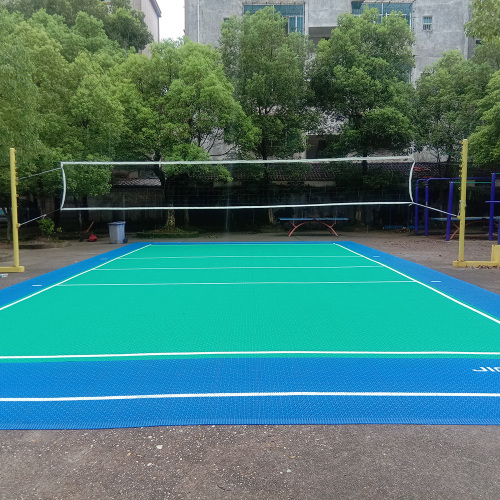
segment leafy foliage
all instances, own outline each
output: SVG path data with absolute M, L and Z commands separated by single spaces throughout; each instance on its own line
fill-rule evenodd
M 44 217 L 38 221 L 38 225 L 42 233 L 45 237 L 49 238 L 53 237 L 54 233 L 57 232 L 62 232 L 62 230 L 59 226 L 57 229 L 54 220 L 49 217 Z
M 312 96 L 306 76 L 307 64 L 312 51 L 311 42 L 298 33 L 292 33 L 287 36 L 285 32 L 285 19 L 271 7 L 267 7 L 254 14 L 247 13 L 242 17 L 232 17 L 222 25 L 220 42 L 223 62 L 226 73 L 235 87 L 235 95 L 247 115 L 251 118 L 253 126 L 258 129 L 258 139 L 253 147 L 247 143 L 245 149 L 260 158 L 287 158 L 294 154 L 305 150 L 305 132 L 313 129 L 317 121 L 317 113 L 310 106 Z
M 125 7 L 114 8 L 113 3 L 110 4 L 112 8 L 111 13 L 104 18 L 104 28 L 109 38 L 118 42 L 121 47 L 126 50 L 133 48 L 139 50 L 143 49 L 154 40 L 144 21 L 144 13 L 139 11 L 131 10 Z
M 7 208 L 10 204 L 9 149 L 15 145 L 18 150 L 18 157 L 27 167 L 21 169 L 23 174 L 28 172 L 39 149 L 38 133 L 39 127 L 37 109 L 39 94 L 38 89 L 31 76 L 36 69 L 26 46 L 20 26 L 21 20 L 18 15 L 10 15 L 4 10 L 0 10 L 0 208 L 9 213 Z
M 319 43 L 316 58 L 311 76 L 312 86 L 316 93 L 316 103 L 330 116 L 330 128 L 336 128 L 341 133 L 331 142 L 329 154 L 341 155 L 353 152 L 366 156 L 378 149 L 401 150 L 409 146 L 413 136 L 412 117 L 412 87 L 409 83 L 409 72 L 413 66 L 412 45 L 414 37 L 409 26 L 401 15 L 394 13 L 378 22 L 378 10 L 366 9 L 360 17 L 347 14 L 339 16 L 337 27 L 329 40 L 323 40 Z
M 489 43 L 500 40 L 500 3 L 496 0 L 473 0 L 472 5 L 472 12 L 471 21 L 466 24 L 466 34 L 471 37 L 478 37 Z
M 497 71 L 492 77 L 488 84 L 486 94 L 479 104 L 479 108 L 482 113 L 481 118 L 481 123 L 470 137 L 470 149 L 476 164 L 491 166 L 500 164 L 500 71 Z
M 486 64 L 479 64 L 472 60 L 465 60 L 459 51 L 449 51 L 437 63 L 430 67 L 425 69 L 417 83 L 416 102 L 417 112 L 417 144 L 420 148 L 425 147 L 435 156 L 438 162 L 444 157 L 449 161 L 458 160 L 460 155 L 462 140 L 470 135 L 479 124 L 481 113 L 479 106 L 480 99 L 484 97 L 491 72 L 490 66 Z
M 137 50 L 142 50 L 153 40 L 144 21 L 144 13 L 131 9 L 130 0 L 112 0 L 108 3 L 101 0 L 8 0 L 5 5 L 10 12 L 20 12 L 26 20 L 34 17 L 38 11 L 43 11 L 50 16 L 57 16 L 63 21 L 64 25 L 70 28 L 76 27 L 78 32 L 83 35 L 89 34 L 82 25 L 82 20 L 91 18 L 99 22 L 104 29 L 106 37 L 117 42 L 119 46 L 126 50 L 133 47 Z
M 209 152 L 216 143 L 232 143 L 244 147 L 252 144 L 256 132 L 245 115 L 241 106 L 233 97 L 234 88 L 224 73 L 219 54 L 210 47 L 197 44 L 188 41 L 178 48 L 178 61 L 177 69 L 164 95 L 160 97 L 161 112 L 166 122 L 168 133 L 163 135 L 163 146 L 166 151 L 172 150 L 175 144 L 193 143 Z

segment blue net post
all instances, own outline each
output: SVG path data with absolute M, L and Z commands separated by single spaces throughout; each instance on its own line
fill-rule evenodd
M 490 203 L 490 208 L 489 231 L 489 241 L 493 241 L 494 225 L 494 209 L 495 205 L 493 202 L 495 201 L 496 176 L 496 173 L 492 173 L 491 182 L 490 200 L 492 203 Z M 500 235 L 499 237 L 499 242 L 500 240 Z M 499 226 L 500 228 L 500 223 Z
M 418 235 L 418 214 L 419 206 L 418 208 L 419 193 L 419 189 L 418 180 L 415 189 L 415 215 L 414 219 L 415 230 L 415 234 Z
M 447 213 L 446 234 L 446 241 L 450 241 L 451 220 L 451 216 L 453 205 L 454 183 L 452 180 L 449 184 L 448 209 L 447 207 L 447 209 L 448 215 Z
M 424 215 L 425 229 L 425 233 L 424 231 L 425 236 L 428 236 L 429 224 L 429 211 L 427 207 L 428 207 L 429 203 L 429 184 L 427 181 L 425 188 L 425 204 Z

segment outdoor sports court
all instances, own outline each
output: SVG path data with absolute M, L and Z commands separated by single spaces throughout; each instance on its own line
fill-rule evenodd
M 174 243 L 132 244 L 1 291 L 0 296 L 0 429 L 53 429 L 130 427 L 205 424 L 336 424 L 347 423 L 500 424 L 500 296 L 429 269 L 355 243 L 282 242 L 278 243 Z

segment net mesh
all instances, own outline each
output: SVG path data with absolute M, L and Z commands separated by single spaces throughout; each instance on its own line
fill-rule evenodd
M 241 209 L 265 208 L 277 210 L 294 209 L 339 209 L 343 206 L 371 204 L 389 205 L 396 204 L 410 204 L 412 200 L 414 162 L 412 157 L 371 157 L 315 160 L 280 160 L 254 161 L 110 163 L 106 162 L 79 163 L 69 162 L 61 164 L 66 178 L 66 187 L 61 210 L 104 210 Z M 105 170 L 110 173 L 107 192 L 94 196 L 79 196 L 68 179 L 78 177 L 78 172 L 88 168 Z

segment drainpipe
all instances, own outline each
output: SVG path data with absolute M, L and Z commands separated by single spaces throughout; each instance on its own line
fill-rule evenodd
M 197 0 L 197 43 L 200 43 L 200 0 Z

